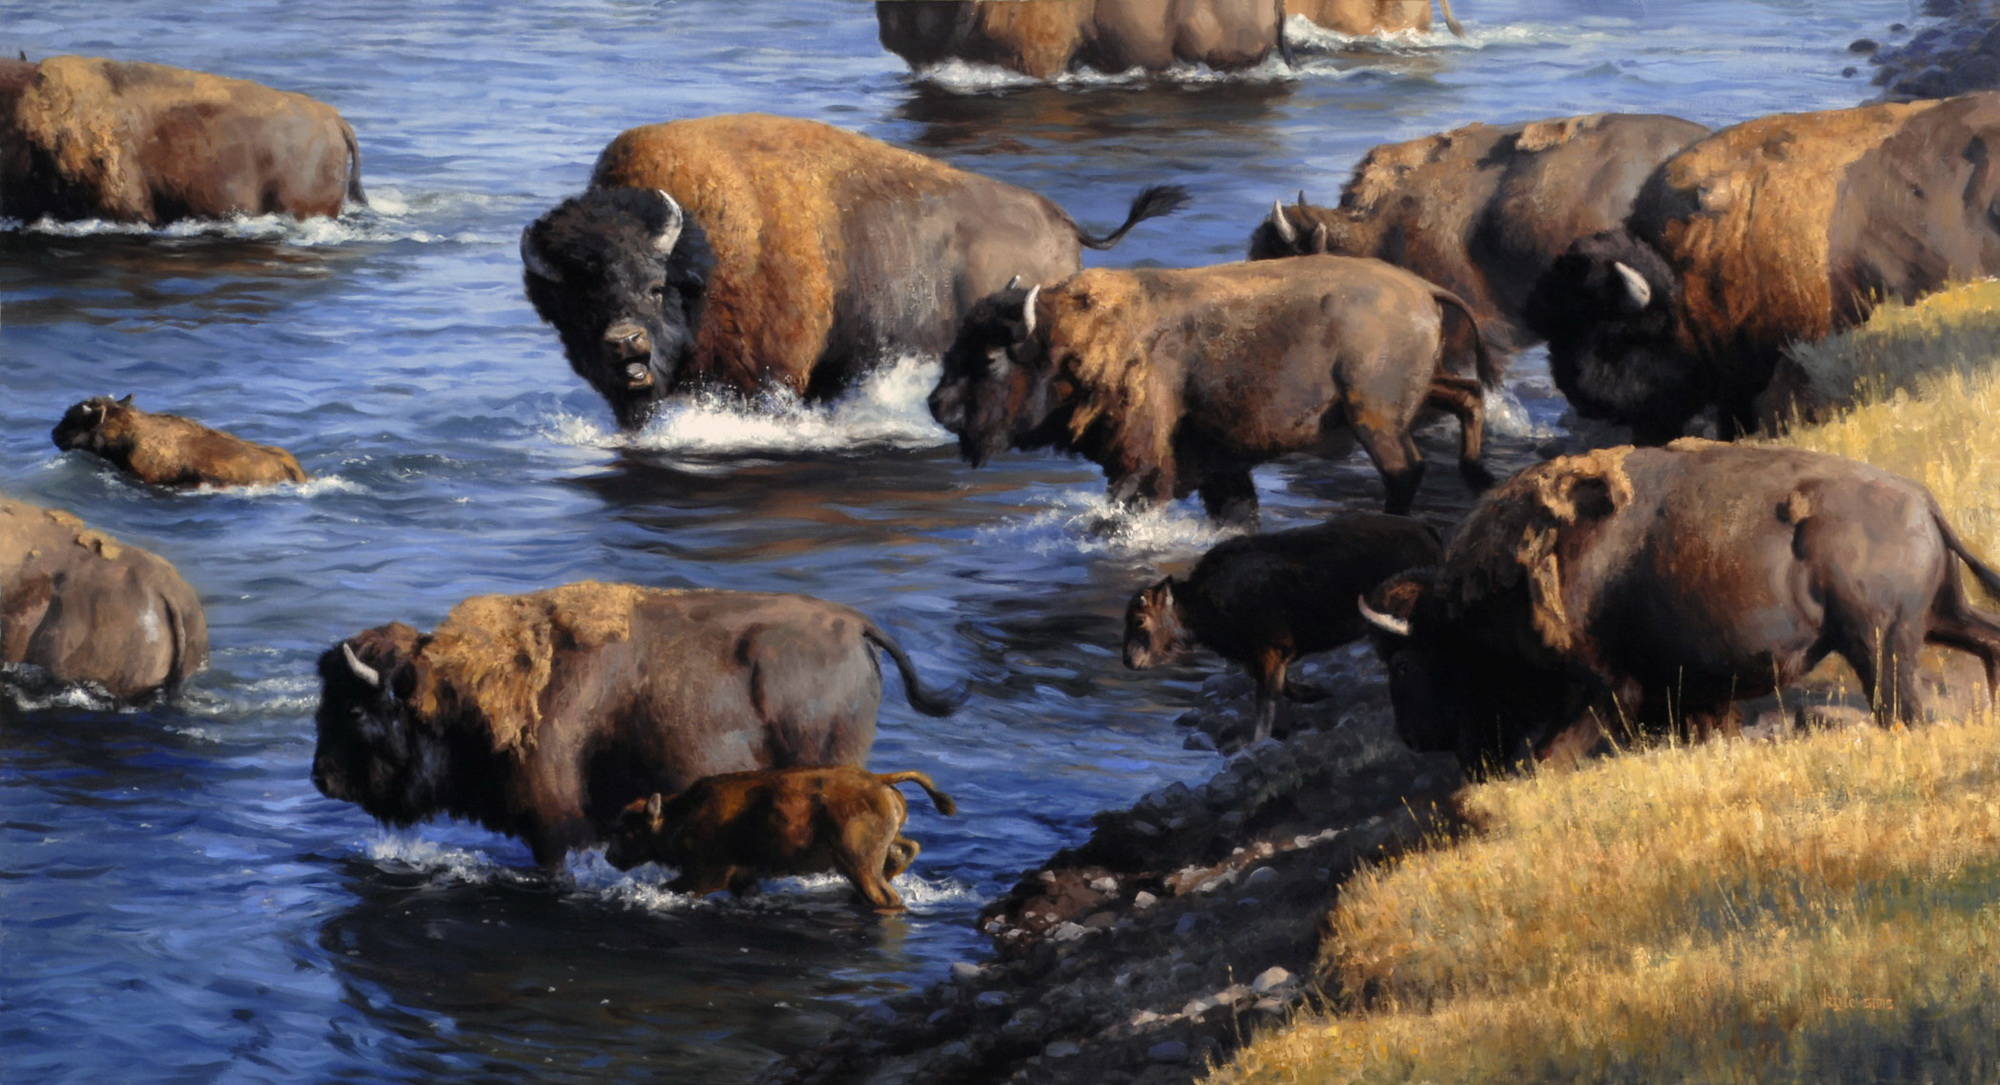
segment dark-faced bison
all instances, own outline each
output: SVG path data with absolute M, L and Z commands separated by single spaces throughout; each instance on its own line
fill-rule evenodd
M 279 91 L 251 82 L 153 64 L 60 55 L 37 62 L 0 60 L 0 215 L 31 221 L 45 216 L 67 220 L 94 218 L 157 225 L 177 220 L 279 213 L 299 218 L 339 215 L 344 202 L 365 203 L 359 175 L 359 152 L 352 129 L 332 107 L 301 94 Z
M 1178 64 L 1199 64 L 1223 71 L 1251 67 L 1284 50 L 1284 0 L 1009 0 L 877 0 L 879 37 L 884 47 L 918 70 L 952 59 L 994 65 L 1039 79 L 1051 79 L 1081 67 L 1116 74 L 1135 69 L 1157 72 Z
M 1785 345 L 1815 339 L 1860 321 L 1883 299 L 1910 300 L 1951 280 L 2000 273 L 2000 176 L 1990 149 L 2000 142 L 2000 93 L 1945 100 L 1764 117 L 1718 131 L 1664 162 L 1643 187 L 1625 226 L 1579 240 L 1542 277 L 1527 304 L 1527 319 L 1549 343 L 1553 378 L 1579 412 L 1631 425 L 1641 444 L 1670 440 L 1706 407 L 1719 406 L 1724 433 L 1751 431 L 1765 414 L 1782 414 L 1784 404 L 1758 405 Z
M 103 395 L 72 405 L 50 434 L 58 449 L 89 451 L 145 482 L 171 487 L 230 486 L 305 482 L 307 476 L 291 453 L 279 447 L 253 443 L 178 415 L 149 413 L 133 405 L 130 394 L 117 401 Z
M 94 685 L 120 701 L 139 700 L 176 689 L 206 664 L 208 642 L 204 611 L 195 592 L 167 560 L 92 530 L 68 513 L 0 497 L 0 664 L 32 666 L 57 683 Z
M 1360 639 L 1371 628 L 1351 601 L 1404 569 L 1437 564 L 1442 551 L 1436 533 L 1418 520 L 1381 514 L 1350 513 L 1311 527 L 1229 539 L 1206 553 L 1185 579 L 1164 578 L 1135 595 L 1128 606 L 1123 658 L 1127 668 L 1146 669 L 1168 662 L 1199 644 L 1248 670 L 1256 686 L 1253 742 L 1270 736 L 1292 661 Z
M 442 813 L 524 839 L 543 867 L 559 867 L 567 850 L 597 843 L 632 796 L 681 790 L 700 777 L 726 772 L 807 764 L 859 764 L 872 744 L 882 685 L 874 651 L 886 650 L 899 669 L 912 707 L 931 715 L 948 714 L 955 704 L 923 689 L 903 649 L 864 616 L 846 607 L 799 595 L 658 589 L 585 582 L 519 596 L 482 596 L 465 600 L 429 635 L 398 623 L 365 631 L 329 649 L 318 662 L 323 685 L 312 779 L 323 795 L 356 803 L 380 821 L 405 826 Z
M 642 426 L 661 398 L 709 387 L 749 395 L 771 388 L 813 398 L 830 398 L 887 357 L 943 351 L 966 308 L 1018 272 L 1055 280 L 1079 268 L 1079 247 L 1109 248 L 1138 220 L 1171 212 L 1186 200 L 1181 189 L 1157 186 L 1139 194 L 1124 225 L 1102 238 L 1086 234 L 1054 204 L 1040 196 L 826 124 L 764 115 L 734 115 L 633 128 L 616 138 L 599 157 L 589 191 L 558 206 L 524 230 L 521 243 L 526 291 L 541 317 L 557 329 L 572 368 L 606 398 L 621 427 Z
M 606 861 L 621 871 L 652 861 L 678 868 L 679 876 L 667 887 L 676 892 L 704 895 L 726 889 L 738 895 L 751 891 L 760 878 L 836 872 L 845 877 L 868 905 L 884 915 L 904 911 L 904 903 L 890 882 L 912 863 L 921 846 L 901 833 L 909 808 L 896 786 L 913 782 L 922 787 L 941 814 L 955 815 L 956 804 L 919 771 L 879 775 L 846 765 L 737 772 L 704 778 L 669 798 L 656 792 L 625 807 L 606 847 Z
M 1989 593 L 2000 593 L 2000 576 L 1966 549 L 1923 486 L 1867 465 L 1826 454 L 1683 439 L 1662 448 L 1618 448 L 1553 460 L 1524 471 L 1487 495 L 1459 529 L 1438 569 L 1392 579 L 1363 600 L 1363 611 L 1380 627 L 1399 731 L 1417 749 L 1455 751 L 1467 765 L 1592 744 L 1607 724 L 1675 725 L 1697 735 L 1735 727 L 1733 701 L 1760 696 L 1797 680 L 1831 653 L 1851 664 L 1881 721 L 1919 718 L 1918 655 L 1926 642 L 1967 650 L 1983 660 L 1990 690 L 2000 673 L 2000 626 L 1970 606 L 1958 572 L 1962 561 Z
M 1248 253 L 1252 260 L 1323 252 L 1380 259 L 1411 271 L 1463 297 L 1498 344 L 1514 350 L 1538 341 L 1522 316 L 1532 285 L 1575 240 L 1622 225 L 1642 184 L 1662 161 L 1708 133 L 1695 123 L 1664 115 L 1595 114 L 1498 126 L 1475 124 L 1405 142 L 1376 146 L 1360 161 L 1335 207 L 1277 203 L 1252 234 Z
M 1044 288 L 1012 284 L 972 309 L 949 350 L 929 407 L 937 422 L 958 435 L 962 455 L 976 466 L 1007 449 L 1054 448 L 1084 456 L 1103 466 L 1115 501 L 1154 506 L 1198 491 L 1209 514 L 1222 520 L 1253 521 L 1257 502 L 1250 468 L 1289 452 L 1335 449 L 1351 430 L 1385 479 L 1389 512 L 1408 510 L 1424 466 L 1409 431 L 1426 404 L 1455 406 L 1465 429 L 1461 461 L 1469 476 L 1484 479 L 1478 459 L 1482 421 L 1477 384 L 1446 372 L 1442 337 L 1447 311 L 1466 321 L 1479 377 L 1490 383 L 1498 377 L 1464 302 L 1420 278 L 1378 261 L 1316 255 L 1292 260 L 1173 270 L 1089 270 Z M 1473 387 L 1448 400 L 1453 380 Z

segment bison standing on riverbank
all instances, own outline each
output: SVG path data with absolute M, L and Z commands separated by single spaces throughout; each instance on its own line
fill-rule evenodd
M 145 482 L 169 487 L 232 486 L 304 482 L 308 477 L 290 452 L 275 446 L 257 444 L 177 415 L 149 413 L 134 406 L 130 394 L 117 401 L 102 395 L 71 406 L 50 434 L 59 449 L 87 451 Z
M 1959 648 L 1982 658 L 1990 693 L 2000 676 L 2000 625 L 1970 606 L 1957 568 L 1962 561 L 1989 594 L 2000 595 L 2000 577 L 1961 542 L 1924 486 L 1868 465 L 1821 453 L 1684 439 L 1662 448 L 1617 448 L 1553 460 L 1522 472 L 1486 496 L 1460 527 L 1438 570 L 1393 579 L 1363 600 L 1363 611 L 1381 630 L 1399 731 L 1418 750 L 1455 751 L 1466 765 L 1589 745 L 1613 722 L 1679 726 L 1696 735 L 1735 728 L 1734 703 L 1795 682 L 1831 653 L 1851 665 L 1882 722 L 1920 718 L 1919 655 L 1926 642 Z
M 209 645 L 204 612 L 196 593 L 167 560 L 90 529 L 70 514 L 0 497 L 0 664 L 32 666 L 58 683 L 95 685 L 119 701 L 139 700 L 176 689 L 205 665 Z
M 308 97 L 249 82 L 154 64 L 60 55 L 37 62 L 0 60 L 0 216 L 32 221 L 47 216 L 64 220 L 96 218 L 156 225 L 183 219 L 218 219 L 238 215 L 338 216 L 345 201 L 363 204 L 358 146 L 351 128 L 332 107 Z
M 1156 73 L 1177 64 L 1201 64 L 1221 71 L 1251 67 L 1286 49 L 1283 30 L 1286 0 L 883 0 L 875 4 L 881 43 L 915 69 L 953 60 L 992 64 L 1038 79 L 1051 79 L 1078 68 L 1118 74 L 1135 68 Z
M 637 428 L 667 395 L 710 387 L 750 396 L 769 388 L 820 400 L 840 393 L 876 364 L 899 354 L 941 352 L 966 309 L 1018 273 L 1057 279 L 1080 267 L 1080 247 L 1109 248 L 1138 222 L 1182 207 L 1186 193 L 1171 187 L 1148 188 L 1135 199 L 1124 225 L 1102 237 L 1086 234 L 1052 202 L 1037 195 L 832 126 L 766 115 L 733 115 L 641 127 L 620 134 L 600 155 L 587 193 L 565 201 L 524 230 L 521 242 L 526 292 L 543 319 L 557 328 L 572 368 L 604 396 L 622 427 Z
M 1013 284 L 974 307 L 945 357 L 941 380 L 928 401 L 935 420 L 958 436 L 962 455 L 976 467 L 1006 449 L 1054 448 L 1084 456 L 1103 466 L 1114 501 L 1153 506 L 1198 492 L 1212 518 L 1254 522 L 1257 500 L 1250 470 L 1257 464 L 1297 451 L 1345 452 L 1348 433 L 1359 440 L 1386 482 L 1388 512 L 1408 511 L 1424 466 L 1410 433 L 1420 408 L 1447 403 L 1443 331 L 1447 311 L 1465 320 L 1478 376 L 1490 386 L 1498 375 L 1465 303 L 1426 281 L 1379 261 L 1315 255 L 1291 260 L 1184 269 L 1088 270 L 1044 288 Z M 1478 458 L 1483 417 L 1476 389 L 1451 401 L 1464 412 L 1461 468 L 1477 482 L 1486 478 Z
M 1667 160 L 1648 180 L 1624 226 L 1576 241 L 1537 283 L 1525 309 L 1528 322 L 1549 341 L 1551 369 L 1557 384 L 1581 414 L 1627 423 L 1642 444 L 1671 440 L 1702 410 L 1717 405 L 1725 433 L 1754 431 L 1762 414 L 1781 415 L 1785 404 L 1758 404 L 1784 347 L 1859 323 L 1884 298 L 1908 301 L 1953 279 L 2000 273 L 2000 175 L 1991 149 L 2000 144 L 2000 93 L 1946 100 L 1764 117 L 1718 131 Z
M 911 706 L 929 715 L 946 715 L 955 703 L 923 689 L 908 658 L 894 640 L 853 609 L 800 595 L 639 588 L 631 585 L 584 582 L 520 596 L 489 595 L 465 600 L 429 635 L 397 622 L 365 631 L 328 650 L 318 662 L 323 685 L 312 779 L 323 795 L 356 803 L 377 819 L 401 827 L 442 813 L 526 840 L 539 864 L 558 868 L 568 850 L 598 842 L 633 795 L 679 791 L 701 776 L 803 764 L 861 764 L 872 744 L 882 684 L 874 651 L 886 650 L 900 671 Z
M 1661 162 L 1708 132 L 1702 125 L 1665 115 L 1595 114 L 1498 126 L 1475 124 L 1405 142 L 1376 146 L 1365 156 L 1342 191 L 1338 207 L 1278 203 L 1252 234 L 1248 256 L 1254 260 L 1321 252 L 1380 259 L 1411 271 L 1463 297 L 1498 344 L 1514 350 L 1538 341 L 1522 317 L 1528 294 L 1535 282 L 1576 239 L 1622 225 L 1641 186 Z

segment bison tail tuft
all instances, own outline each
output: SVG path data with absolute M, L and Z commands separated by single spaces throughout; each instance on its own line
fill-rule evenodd
M 923 685 L 912 662 L 898 643 L 890 636 L 871 623 L 863 630 L 867 639 L 890 655 L 902 678 L 907 698 L 912 707 L 926 715 L 934 717 L 947 717 L 965 702 L 967 696 L 962 692 L 943 694 L 930 690 Z
M 937 789 L 927 774 L 917 771 L 904 771 L 897 773 L 878 775 L 878 779 L 885 785 L 892 787 L 908 782 L 916 783 L 924 790 L 940 813 L 946 816 L 955 816 L 957 812 L 956 802 L 949 795 Z
M 1947 547 L 1964 562 L 1987 593 L 2000 601 L 2000 574 L 1984 562 L 1967 546 L 1950 525 L 1933 497 L 1931 503 L 1931 515 Z
M 1115 230 L 1104 236 L 1093 236 L 1076 227 L 1076 234 L 1080 243 L 1089 248 L 1103 250 L 1113 247 L 1136 224 L 1147 219 L 1167 215 L 1186 207 L 1193 198 L 1184 187 L 1177 185 L 1154 185 L 1143 189 L 1132 202 L 1126 220 Z

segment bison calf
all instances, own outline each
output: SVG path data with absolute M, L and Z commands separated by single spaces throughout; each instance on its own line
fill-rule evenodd
M 878 913 L 902 912 L 903 902 L 890 883 L 919 854 L 919 844 L 900 834 L 909 810 L 896 785 L 912 781 L 924 789 L 941 814 L 955 815 L 956 803 L 920 771 L 876 775 L 854 766 L 825 766 L 731 773 L 706 777 L 667 799 L 658 792 L 625 806 L 607 846 L 606 860 L 621 871 L 652 861 L 679 868 L 680 874 L 668 887 L 676 892 L 704 894 L 726 889 L 741 895 L 763 877 L 839 872 Z
M 73 405 L 50 434 L 58 449 L 90 451 L 145 482 L 174 487 L 251 485 L 306 481 L 307 477 L 292 454 L 278 447 L 253 443 L 178 415 L 149 413 L 133 405 L 130 394 L 116 401 L 101 395 Z
M 1386 514 L 1354 513 L 1312 527 L 1231 539 L 1208 551 L 1185 580 L 1163 579 L 1135 595 L 1127 609 L 1124 660 L 1129 669 L 1147 669 L 1169 661 L 1198 644 L 1247 669 L 1256 684 L 1254 742 L 1270 736 L 1289 666 L 1296 659 L 1359 639 L 1368 632 L 1368 624 L 1351 604 L 1354 598 L 1387 578 L 1414 567 L 1435 564 L 1442 553 L 1436 533 L 1416 520 Z

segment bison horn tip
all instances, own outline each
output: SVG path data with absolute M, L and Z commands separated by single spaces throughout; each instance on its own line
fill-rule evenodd
M 1033 335 L 1036 325 L 1036 308 L 1039 292 L 1041 288 L 1040 283 L 1030 288 L 1023 302 L 1023 322 L 1026 335 Z
M 1282 240 L 1287 244 L 1295 244 L 1297 240 L 1297 232 L 1286 215 L 1281 200 L 1273 200 L 1270 221 Z
M 1405 639 L 1411 635 L 1411 625 L 1407 619 L 1397 617 L 1375 610 L 1368 604 L 1365 596 L 1357 596 L 1357 604 L 1360 614 L 1372 625 L 1385 632 Z
M 1652 297 L 1652 288 L 1643 275 L 1623 262 L 1614 262 L 1613 266 L 1621 282 L 1626 301 L 1633 312 L 1642 311 L 1649 305 Z

